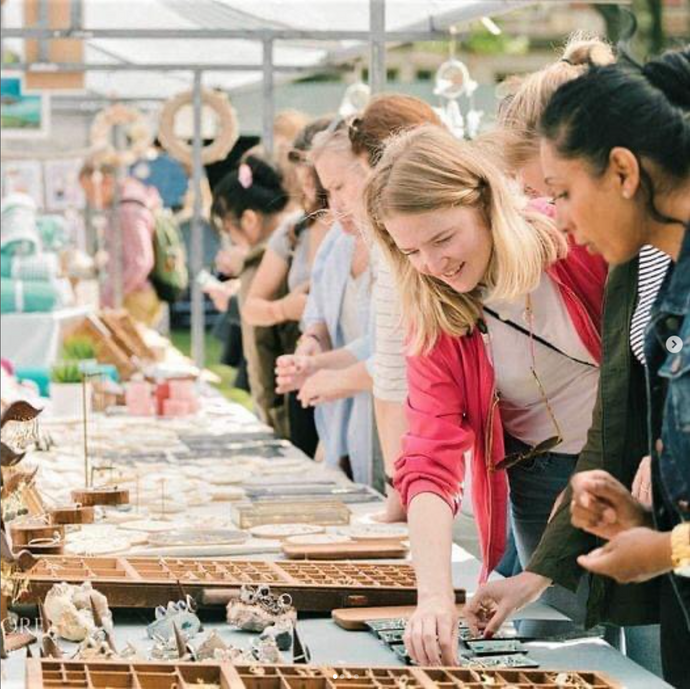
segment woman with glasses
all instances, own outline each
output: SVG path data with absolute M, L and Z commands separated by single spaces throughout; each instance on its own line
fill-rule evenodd
M 298 135 L 288 156 L 300 188 L 299 202 L 301 210 L 293 214 L 271 236 L 242 308 L 242 319 L 253 327 L 267 327 L 285 324 L 298 324 L 302 317 L 309 292 L 312 265 L 318 250 L 332 225 L 326 197 L 313 167 L 307 160 L 306 156 L 315 135 L 327 128 L 331 118 L 321 118 L 307 125 Z M 303 408 L 294 393 L 288 393 L 289 439 L 309 456 L 314 456 L 318 441 L 311 407 Z M 292 342 L 281 354 L 293 351 L 297 342 Z
M 393 268 L 401 295 L 408 336 L 408 430 L 396 468 L 395 484 L 408 511 L 413 558 L 418 582 L 418 606 L 407 627 L 405 642 L 412 657 L 420 664 L 457 663 L 457 618 L 451 580 L 452 519 L 461 499 L 466 463 L 471 465 L 474 509 L 483 560 L 482 580 L 498 563 L 505 547 L 508 492 L 519 555 L 524 563 L 540 539 L 557 496 L 566 486 L 590 425 L 598 378 L 601 304 L 606 272 L 605 262 L 568 243 L 544 211 L 517 191 L 482 149 L 437 127 L 424 126 L 391 140 L 367 184 L 365 199 L 373 233 Z

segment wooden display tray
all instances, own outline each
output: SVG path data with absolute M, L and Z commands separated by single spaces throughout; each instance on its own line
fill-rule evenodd
M 392 559 L 403 558 L 407 556 L 409 549 L 398 541 L 394 542 L 353 542 L 348 543 L 308 545 L 300 545 L 288 543 L 283 543 L 281 547 L 283 555 L 290 559 L 327 560 L 374 559 Z
M 122 380 L 128 381 L 138 369 L 131 358 L 116 342 L 111 332 L 96 314 L 90 314 L 75 328 L 69 331 L 68 336 L 84 337 L 91 340 L 95 345 L 97 361 L 102 364 L 111 364 L 116 367 Z
M 414 571 L 409 564 L 377 564 L 373 563 L 286 561 L 279 562 L 215 559 L 94 557 L 57 556 L 43 558 L 26 574 L 30 588 L 23 599 L 28 602 L 42 600 L 53 585 L 58 582 L 81 583 L 87 580 L 108 598 L 110 607 L 132 607 L 151 608 L 179 598 L 180 586 L 203 605 L 223 605 L 236 596 L 242 585 L 268 584 L 276 594 L 289 593 L 297 610 L 308 612 L 329 612 L 335 608 L 399 605 L 412 605 L 416 603 L 416 584 Z M 457 602 L 465 602 L 465 590 L 457 589 L 456 596 Z
M 333 609 L 331 615 L 335 623 L 342 628 L 348 631 L 362 631 L 369 630 L 365 622 L 376 620 L 384 620 L 396 618 L 408 619 L 415 611 L 415 606 L 388 606 L 386 607 L 356 608 L 346 609 Z M 457 611 L 462 615 L 464 605 L 457 605 Z
M 155 356 L 153 351 L 148 347 L 136 328 L 130 315 L 124 310 L 117 311 L 113 310 L 103 310 L 99 312 L 99 316 L 104 325 L 108 328 L 118 346 L 130 356 L 135 356 L 144 361 L 155 361 Z
M 559 671 L 443 668 L 426 668 L 282 665 L 248 666 L 218 662 L 197 664 L 189 663 L 173 663 L 102 661 L 73 661 L 49 659 L 31 659 L 26 662 L 26 686 L 32 689 L 56 688 L 69 689 L 93 689 L 107 687 L 126 689 L 191 689 L 195 687 L 211 685 L 224 689 L 343 689 L 347 687 L 362 689 L 373 689 L 383 687 L 405 687 L 411 689 L 455 688 L 478 689 L 485 687 L 514 687 L 518 689 L 556 689 L 555 678 Z M 568 676 L 584 681 L 591 689 L 622 689 L 622 685 L 601 672 L 569 671 Z

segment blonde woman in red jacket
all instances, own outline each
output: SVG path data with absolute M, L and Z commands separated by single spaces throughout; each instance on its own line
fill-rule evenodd
M 587 436 L 598 380 L 601 304 L 607 269 L 603 261 L 568 243 L 547 215 L 551 206 L 528 201 L 480 149 L 439 128 L 425 126 L 392 139 L 367 184 L 365 199 L 373 232 L 394 269 L 408 334 L 408 430 L 396 468 L 395 484 L 408 511 L 413 559 L 418 581 L 418 607 L 407 628 L 405 642 L 412 657 L 420 664 L 457 663 L 457 620 L 451 582 L 452 521 L 462 496 L 466 465 L 471 465 L 473 506 L 483 560 L 482 581 L 498 563 L 505 547 L 509 484 L 511 516 L 520 558 L 526 562 L 541 536 L 556 497 L 565 486 Z

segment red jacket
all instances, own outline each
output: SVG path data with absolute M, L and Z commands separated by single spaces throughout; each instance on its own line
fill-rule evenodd
M 409 393 L 407 407 L 409 429 L 403 440 L 403 452 L 396 464 L 395 484 L 406 506 L 417 494 L 431 492 L 444 499 L 455 513 L 461 500 L 465 469 L 465 454 L 471 451 L 472 473 L 472 497 L 475 519 L 479 532 L 483 564 L 481 578 L 482 582 L 499 562 L 505 548 L 508 492 L 507 476 L 504 470 L 496 471 L 492 468 L 505 456 L 504 439 L 499 410 L 491 413 L 495 396 L 495 377 L 481 333 L 476 327 L 470 335 L 459 337 L 442 334 L 429 354 L 407 357 Z M 584 248 L 572 245 L 568 255 L 545 271 L 555 281 L 582 342 L 597 361 L 601 359 L 601 313 L 607 266 L 601 258 L 589 254 Z M 491 456 L 486 457 L 486 441 L 490 431 L 493 435 Z

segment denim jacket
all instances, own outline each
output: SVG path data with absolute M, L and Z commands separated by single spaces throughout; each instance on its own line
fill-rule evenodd
M 690 521 L 690 228 L 687 228 L 678 260 L 669 271 L 652 310 L 651 318 L 646 335 L 646 354 L 648 365 L 648 394 L 649 404 L 648 425 L 654 476 L 657 480 L 654 491 L 654 515 L 657 528 L 666 532 L 682 521 Z M 690 626 L 690 578 L 672 575 L 674 586 Z M 683 343 L 679 349 L 673 346 L 672 338 L 678 338 Z M 657 444 L 659 438 L 662 442 L 661 450 Z

